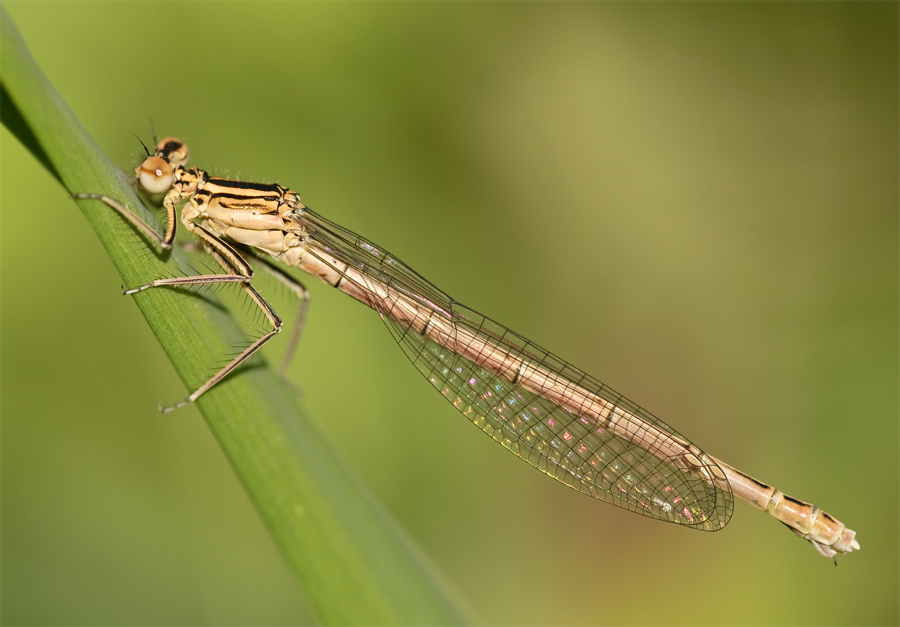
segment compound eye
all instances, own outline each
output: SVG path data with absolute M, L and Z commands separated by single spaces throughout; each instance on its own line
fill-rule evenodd
M 182 140 L 174 137 L 167 137 L 158 142 L 156 148 L 156 156 L 161 157 L 171 162 L 174 166 L 183 165 L 187 163 L 189 156 L 188 148 Z
M 142 164 L 136 171 L 141 186 L 151 194 L 158 194 L 163 193 L 170 189 L 174 181 L 174 169 L 171 163 L 160 157 L 156 156 L 151 156 L 144 160 Z

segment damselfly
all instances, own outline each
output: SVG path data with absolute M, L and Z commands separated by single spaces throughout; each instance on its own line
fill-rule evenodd
M 495 440 L 533 466 L 578 491 L 639 514 L 701 530 L 717 531 L 730 521 L 735 496 L 770 514 L 810 542 L 827 558 L 860 548 L 853 531 L 814 505 L 792 498 L 703 452 L 669 426 L 593 378 L 507 328 L 457 302 L 384 249 L 307 209 L 297 193 L 276 184 L 259 184 L 216 178 L 197 168 L 186 168 L 188 149 L 180 139 L 165 138 L 135 171 L 140 185 L 151 194 L 165 194 L 162 204 L 167 214 L 167 229 L 162 236 L 115 199 L 91 193 L 75 196 L 102 200 L 167 250 L 174 242 L 179 207 L 181 225 L 194 234 L 221 268 L 222 273 L 159 279 L 125 292 L 130 295 L 152 287 L 238 282 L 273 327 L 180 403 L 163 410 L 167 412 L 194 401 L 250 357 L 283 328 L 278 314 L 252 285 L 253 270 L 241 252 L 268 256 L 320 279 L 377 311 L 410 361 L 457 410 Z M 290 275 L 266 263 L 301 299 L 301 321 L 308 302 L 306 288 Z

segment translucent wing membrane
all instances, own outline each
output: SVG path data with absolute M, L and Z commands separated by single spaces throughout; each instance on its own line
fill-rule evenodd
M 733 497 L 724 473 L 713 460 L 664 423 L 579 370 L 503 326 L 458 303 L 382 248 L 308 210 L 298 219 L 309 235 L 307 251 L 342 275 L 336 285 L 376 309 L 405 354 L 426 379 L 464 416 L 502 445 L 533 466 L 578 491 L 645 516 L 709 531 L 721 529 L 732 515 Z

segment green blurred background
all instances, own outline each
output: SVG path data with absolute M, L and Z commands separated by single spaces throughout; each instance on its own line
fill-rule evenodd
M 653 411 L 713 455 L 822 507 L 858 531 L 863 551 L 841 559 L 837 569 L 768 517 L 740 503 L 727 530 L 709 535 L 655 522 L 582 497 L 520 463 L 463 419 L 411 368 L 375 315 L 325 286 L 313 285 L 313 306 L 292 375 L 325 430 L 379 498 L 488 624 L 889 624 L 898 622 L 898 217 L 898 9 L 895 3 L 116 3 L 5 2 L 5 6 L 51 80 L 99 143 L 122 169 L 134 167 L 152 130 L 188 140 L 194 163 L 221 175 L 289 185 L 315 210 L 385 246 L 458 299 L 546 346 Z M 194 407 L 162 417 L 155 408 L 186 393 L 74 204 L 6 130 L 2 130 L 2 619 L 5 624 L 284 624 L 315 622 L 303 595 Z

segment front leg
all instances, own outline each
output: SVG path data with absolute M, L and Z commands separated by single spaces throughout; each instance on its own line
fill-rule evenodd
M 176 225 L 175 204 L 164 202 L 167 218 L 167 227 L 164 235 L 160 235 L 153 227 L 119 201 L 103 194 L 84 193 L 72 194 L 73 199 L 79 200 L 86 199 L 99 200 L 115 211 L 127 220 L 141 232 L 148 236 L 164 250 L 170 250 L 176 234 Z

